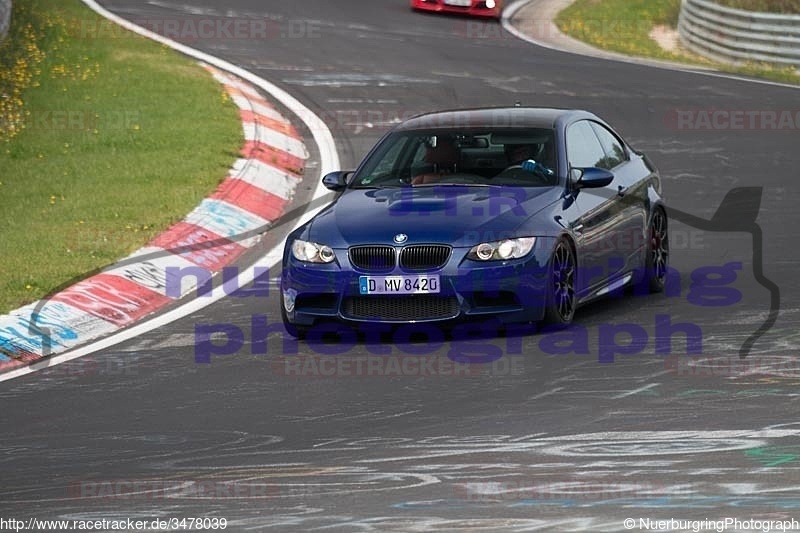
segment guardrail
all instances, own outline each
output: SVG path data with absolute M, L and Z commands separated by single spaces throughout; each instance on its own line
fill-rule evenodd
M 11 0 L 0 0 L 0 42 L 6 37 L 11 21 L 12 4 Z
M 707 0 L 682 0 L 678 24 L 678 28 L 682 44 L 692 51 L 716 61 L 738 64 L 750 62 L 764 62 L 800 68 L 800 15 L 753 12 L 722 6 Z

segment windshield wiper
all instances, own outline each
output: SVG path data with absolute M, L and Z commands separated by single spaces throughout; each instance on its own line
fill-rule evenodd
M 489 187 L 494 185 L 482 183 L 465 183 L 443 182 L 431 182 L 429 183 L 413 185 L 413 187 L 417 188 L 432 187 L 438 186 L 439 187 L 447 186 L 468 187 Z

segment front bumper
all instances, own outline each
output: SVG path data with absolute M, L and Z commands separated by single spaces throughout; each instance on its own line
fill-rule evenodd
M 335 249 L 336 260 L 329 264 L 312 264 L 295 260 L 289 252 L 285 256 L 281 281 L 282 301 L 287 303 L 284 309 L 287 320 L 295 325 L 310 326 L 321 320 L 398 324 L 447 322 L 491 318 L 507 323 L 538 321 L 543 318 L 546 298 L 546 286 L 548 263 L 554 242 L 552 238 L 539 237 L 533 250 L 526 257 L 516 260 L 484 262 L 473 261 L 466 258 L 469 248 L 454 248 L 447 263 L 441 268 L 423 273 L 440 275 L 440 292 L 436 294 L 414 295 L 360 295 L 359 278 L 365 275 L 393 276 L 400 275 L 421 275 L 418 271 L 410 272 L 397 267 L 388 272 L 374 273 L 355 268 L 350 263 L 346 249 Z
M 459 13 L 472 16 L 481 17 L 500 18 L 502 11 L 502 2 L 497 1 L 494 7 L 488 8 L 485 1 L 472 2 L 470 6 L 458 6 L 445 4 L 444 0 L 413 0 L 411 4 L 414 9 L 434 12 Z

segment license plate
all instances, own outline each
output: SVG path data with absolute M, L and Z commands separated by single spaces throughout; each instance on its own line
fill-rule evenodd
M 471 6 L 472 0 L 445 0 L 444 4 L 449 5 L 463 7 L 467 7 Z
M 359 284 L 360 294 L 364 295 L 373 294 L 431 294 L 440 292 L 440 280 L 438 275 L 426 275 L 422 276 L 389 276 L 383 277 L 359 276 Z

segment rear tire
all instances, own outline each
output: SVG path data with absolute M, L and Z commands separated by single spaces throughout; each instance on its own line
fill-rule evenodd
M 565 238 L 561 238 L 557 243 L 552 255 L 548 278 L 547 297 L 544 322 L 554 326 L 566 327 L 572 323 L 576 306 L 576 258 L 573 248 Z

